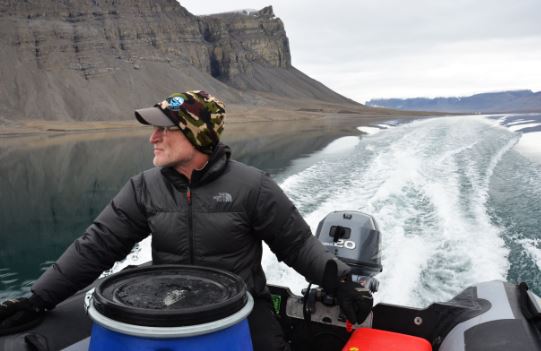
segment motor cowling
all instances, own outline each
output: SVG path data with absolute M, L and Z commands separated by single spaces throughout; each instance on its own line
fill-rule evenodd
M 373 276 L 382 271 L 381 258 L 381 235 L 376 222 L 372 216 L 358 211 L 336 211 L 327 215 L 319 224 L 316 232 L 316 236 L 328 250 L 341 260 L 349 265 L 352 270 L 351 272 L 354 279 L 374 291 L 377 290 L 377 280 L 373 279 Z

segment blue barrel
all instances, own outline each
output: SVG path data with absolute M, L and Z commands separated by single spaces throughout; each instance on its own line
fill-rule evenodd
M 252 345 L 247 318 L 253 307 L 253 300 L 241 278 L 229 272 L 207 267 L 179 265 L 157 265 L 126 270 L 105 278 L 95 289 L 88 313 L 94 321 L 90 343 L 89 351 L 114 350 L 159 350 L 178 351 L 212 350 L 251 351 Z

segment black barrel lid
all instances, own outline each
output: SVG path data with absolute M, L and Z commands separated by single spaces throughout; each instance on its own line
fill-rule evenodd
M 229 272 L 208 267 L 181 265 L 154 265 L 122 271 L 106 278 L 97 285 L 93 295 L 93 301 L 95 309 L 104 316 L 117 321 L 141 326 L 164 327 L 176 327 L 200 324 L 219 320 L 235 313 L 244 307 L 247 301 L 246 287 L 244 281 L 238 276 Z

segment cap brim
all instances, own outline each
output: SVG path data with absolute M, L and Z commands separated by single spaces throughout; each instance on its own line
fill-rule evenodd
M 162 110 L 156 107 L 145 108 L 139 109 L 134 111 L 136 119 L 143 124 L 164 127 L 174 126 L 175 125 L 162 111 Z

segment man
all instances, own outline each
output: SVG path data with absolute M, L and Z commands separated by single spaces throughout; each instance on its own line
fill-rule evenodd
M 135 244 L 152 233 L 152 252 L 153 264 L 189 264 L 209 266 L 228 270 L 242 276 L 256 303 L 249 320 L 254 350 L 281 350 L 289 349 L 272 308 L 265 276 L 261 266 L 262 241 L 266 242 L 276 255 L 311 281 L 321 285 L 325 265 L 328 260 L 336 260 L 312 235 L 308 226 L 294 206 L 276 184 L 264 172 L 230 159 L 230 148 L 218 141 L 224 128 L 225 111 L 223 102 L 203 91 L 191 91 L 180 94 L 174 94 L 153 107 L 136 110 L 135 117 L 141 123 L 155 127 L 149 139 L 154 151 L 153 168 L 131 178 L 83 235 L 72 244 L 53 266 L 48 269 L 32 286 L 32 297 L 7 302 L 0 306 L 0 328 L 14 328 L 31 322 L 56 305 L 93 281 L 105 270 L 127 255 Z M 338 267 L 336 296 L 349 319 L 354 322 L 362 321 L 370 309 L 372 302 L 370 295 L 360 294 L 348 278 L 349 267 L 337 260 Z

